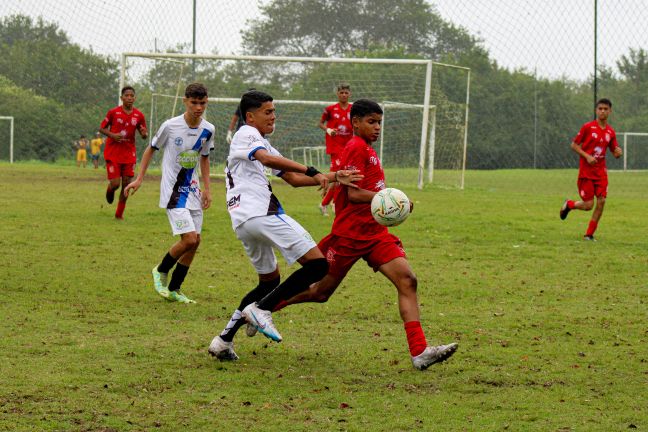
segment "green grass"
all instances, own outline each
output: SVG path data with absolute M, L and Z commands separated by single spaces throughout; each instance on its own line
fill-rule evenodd
M 575 197 L 576 170 L 468 172 L 466 191 L 428 187 L 424 191 L 403 187 L 417 205 L 411 219 L 392 231 L 401 237 L 418 278 L 423 326 L 430 344 L 458 340 L 461 348 L 451 360 L 421 373 L 411 367 L 393 286 L 360 262 L 327 304 L 299 305 L 276 314 L 275 321 L 286 340 L 278 345 L 258 336 L 250 340 L 241 332 L 236 341 L 238 363 L 218 363 L 205 353 L 210 341 L 221 329 L 242 296 L 255 285 L 256 276 L 231 228 L 224 206 L 224 184 L 214 181 L 214 207 L 205 213 L 203 241 L 185 284 L 185 293 L 199 301 L 196 305 L 167 304 L 154 293 L 149 272 L 173 242 L 164 210 L 157 208 L 158 180 L 150 177 L 128 204 L 123 224 L 113 220 L 114 207 L 104 203 L 104 170 L 31 164 L 0 164 L 0 286 L 3 296 L 0 306 L 0 430 L 120 431 L 237 430 L 284 431 L 492 431 L 604 431 L 648 428 L 648 333 L 646 281 L 646 175 L 611 173 L 608 203 L 594 244 L 581 241 L 589 217 L 574 211 L 565 222 L 558 219 L 558 210 L 565 196 Z M 329 232 L 331 220 L 318 215 L 315 189 L 294 190 L 277 182 L 273 186 L 284 207 L 318 239 Z M 293 270 L 281 264 L 284 276 Z

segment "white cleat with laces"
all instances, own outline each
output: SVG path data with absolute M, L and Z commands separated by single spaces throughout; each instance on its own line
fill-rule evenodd
M 424 370 L 433 364 L 443 362 L 452 356 L 458 348 L 458 343 L 452 343 L 447 345 L 433 346 L 429 346 L 420 354 L 416 356 L 412 356 L 412 362 L 414 367 L 419 370 Z
M 257 307 L 256 303 L 251 303 L 242 310 L 242 315 L 250 324 L 267 337 L 277 342 L 282 342 L 282 337 L 275 327 L 272 319 L 272 315 L 270 311 L 261 309 Z

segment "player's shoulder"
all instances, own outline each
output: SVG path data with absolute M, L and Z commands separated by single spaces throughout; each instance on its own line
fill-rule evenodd
M 134 107 L 133 106 L 132 115 L 137 116 L 145 117 L 144 116 L 144 114 L 138 109 Z
M 201 122 L 201 127 L 207 130 L 213 134 L 215 131 L 215 125 L 203 118 Z

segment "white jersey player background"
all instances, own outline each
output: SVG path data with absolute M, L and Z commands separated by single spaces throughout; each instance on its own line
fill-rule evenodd
M 254 158 L 254 152 L 259 149 L 263 149 L 276 156 L 282 156 L 279 152 L 271 146 L 268 140 L 264 138 L 256 128 L 245 124 L 235 134 L 230 145 L 230 149 L 225 169 L 227 194 L 226 193 L 227 206 L 234 229 L 253 217 L 285 213 L 282 206 L 272 192 L 272 188 L 266 176 L 264 165 Z M 282 171 L 272 169 L 272 175 L 282 176 Z
M 166 209 L 185 208 L 192 210 L 201 210 L 201 193 L 197 168 L 201 156 L 208 156 L 214 148 L 214 135 L 215 129 L 214 125 L 203 119 L 198 128 L 190 128 L 187 124 L 183 114 L 163 122 L 161 126 L 152 140 L 151 147 L 159 150 L 164 149 L 162 165 L 162 174 L 159 206 Z

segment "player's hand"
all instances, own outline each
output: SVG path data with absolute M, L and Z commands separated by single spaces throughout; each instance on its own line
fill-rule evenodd
M 120 134 L 116 133 L 113 133 L 110 135 L 112 139 L 116 142 L 121 142 L 124 137 Z
M 335 179 L 341 184 L 354 188 L 360 188 L 354 182 L 361 181 L 365 176 L 361 174 L 359 170 L 340 170 L 336 172 Z
M 328 128 L 327 127 L 326 132 L 329 136 L 336 136 L 337 134 L 337 130 L 332 128 Z
M 208 209 L 212 203 L 212 199 L 211 194 L 209 190 L 203 190 L 201 196 L 201 200 L 202 208 L 204 209 Z
M 233 136 L 232 131 L 230 130 L 228 130 L 226 136 L 226 140 L 227 144 L 231 144 L 231 143 Z
M 410 213 L 414 212 L 413 211 L 414 206 L 414 202 L 410 200 Z
M 613 154 L 616 157 L 614 158 L 618 158 L 622 156 L 623 152 L 621 148 L 621 147 L 618 146 L 614 149 Z
M 597 159 L 594 157 L 590 155 L 587 155 L 586 159 L 589 165 L 595 165 L 597 163 Z
M 140 187 L 142 183 L 142 180 L 138 179 L 136 179 L 136 180 L 128 184 L 124 189 L 124 194 L 126 197 L 134 195 L 135 193 Z
M 148 132 L 146 127 L 142 125 L 139 126 L 139 130 L 140 136 L 144 139 L 146 139 L 148 135 Z
M 325 190 L 328 188 L 329 182 L 328 178 L 323 174 L 319 173 L 312 177 L 312 178 L 317 181 L 320 185 L 320 190 Z

